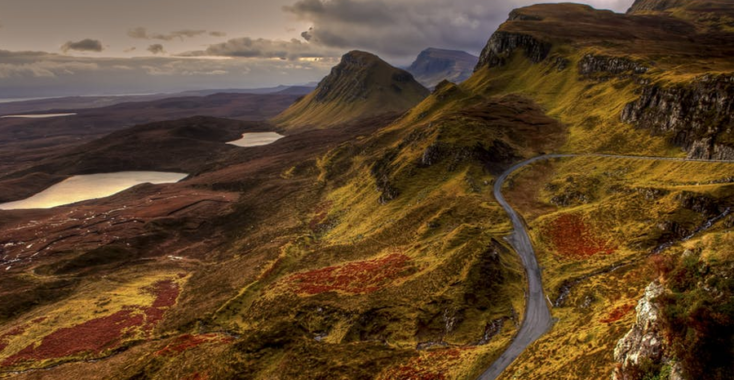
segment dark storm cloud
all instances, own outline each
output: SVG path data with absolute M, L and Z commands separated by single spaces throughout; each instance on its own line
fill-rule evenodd
M 283 60 L 295 60 L 301 58 L 316 58 L 333 57 L 339 54 L 336 50 L 323 47 L 295 39 L 288 41 L 245 38 L 235 38 L 223 43 L 211 45 L 204 51 L 195 51 L 182 54 L 182 56 L 220 56 L 242 58 L 265 58 L 270 59 L 275 58 Z
M 70 41 L 61 46 L 61 50 L 65 53 L 71 50 L 77 51 L 94 52 L 100 52 L 104 50 L 102 44 L 99 40 L 89 39 L 85 39 L 76 42 Z
M 357 48 L 372 51 L 389 56 L 397 57 L 414 55 L 417 51 L 429 46 L 448 47 L 476 52 L 482 48 L 491 34 L 506 17 L 512 6 L 508 0 L 504 2 L 440 0 L 363 1 L 359 0 L 301 0 L 290 6 L 283 7 L 284 11 L 293 15 L 299 20 L 311 23 L 313 28 L 301 34 L 303 38 L 313 43 L 329 47 L 346 49 Z
M 293 5 L 283 7 L 284 11 L 293 15 L 299 20 L 311 23 L 313 27 L 300 35 L 303 39 L 317 45 L 343 49 L 361 49 L 396 58 L 414 56 L 418 51 L 430 46 L 465 50 L 476 53 L 482 49 L 491 35 L 513 9 L 539 2 L 536 0 L 321 0 L 298 0 Z M 587 2 L 596 7 L 624 10 L 633 0 L 588 0 Z
M 153 54 L 161 54 L 165 52 L 164 48 L 162 44 L 152 44 L 146 49 Z
M 302 58 L 337 57 L 349 50 L 356 49 L 373 52 L 397 64 L 404 64 L 410 61 L 424 48 L 433 47 L 464 50 L 477 55 L 500 24 L 505 21 L 511 10 L 538 2 L 538 0 L 294 0 L 293 4 L 282 7 L 283 11 L 298 20 L 310 24 L 310 28 L 300 34 L 300 39 L 282 41 L 266 39 L 236 38 L 223 43 L 212 45 L 207 50 L 184 53 L 184 56 L 212 56 L 277 58 L 288 60 Z M 587 0 L 592 6 L 624 10 L 633 0 Z
M 212 36 L 219 37 L 226 35 L 225 33 L 216 31 L 199 30 L 185 29 L 163 34 L 161 33 L 150 33 L 145 27 L 138 27 L 129 29 L 127 35 L 132 38 L 141 39 L 171 41 L 175 39 L 183 40 L 186 38 L 192 38 L 208 34 Z

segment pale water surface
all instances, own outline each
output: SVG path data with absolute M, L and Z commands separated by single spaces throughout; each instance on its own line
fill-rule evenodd
M 28 114 L 14 115 L 10 115 L 0 116 L 0 118 L 25 118 L 36 119 L 45 118 L 62 117 L 73 116 L 77 114 L 75 113 L 59 113 L 57 114 Z
M 124 172 L 73 176 L 27 199 L 18 201 L 0 204 L 0 210 L 28 209 L 39 208 L 50 208 L 91 199 L 106 197 L 122 191 L 139 184 L 146 183 L 160 184 L 165 183 L 175 183 L 185 178 L 188 174 L 165 172 L 132 171 Z
M 227 143 L 241 147 L 251 147 L 267 145 L 272 143 L 286 136 L 284 136 L 274 132 L 259 132 L 255 133 L 244 133 L 240 139 L 233 141 Z

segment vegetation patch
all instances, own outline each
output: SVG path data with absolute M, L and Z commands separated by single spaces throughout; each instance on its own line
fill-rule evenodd
M 465 347 L 463 348 L 454 348 L 434 350 L 427 352 L 422 352 L 419 356 L 412 359 L 403 365 L 399 365 L 389 369 L 381 375 L 378 379 L 383 380 L 444 380 L 451 378 L 450 374 L 452 370 L 461 365 L 464 354 L 474 349 Z
M 72 326 L 58 329 L 40 339 L 40 343 L 32 342 L 24 348 L 8 357 L 0 363 L 0 366 L 9 367 L 28 362 L 63 358 L 75 355 L 99 355 L 118 347 L 126 340 L 133 339 L 140 336 L 150 337 L 152 330 L 162 319 L 165 312 L 175 304 L 180 291 L 179 285 L 174 280 L 160 280 L 143 289 L 145 293 L 155 297 L 152 306 L 126 305 L 116 312 L 106 316 L 94 318 Z M 0 339 L 3 349 L 7 347 L 9 338 L 21 335 L 32 326 L 42 322 L 46 319 L 42 317 L 34 319 L 29 325 L 19 326 L 4 334 Z
M 32 344 L 1 362 L 3 366 L 13 366 L 26 361 L 38 361 L 65 357 L 81 353 L 99 354 L 106 350 L 117 346 L 123 339 L 131 337 L 134 329 L 144 323 L 144 315 L 133 308 L 128 308 L 119 311 L 109 316 L 94 319 L 70 328 L 62 328 L 45 337 L 38 346 Z
M 178 337 L 171 343 L 155 353 L 156 356 L 174 356 L 188 350 L 207 343 L 230 343 L 234 341 L 234 338 L 211 333 L 213 334 L 201 334 L 197 335 L 185 334 Z
M 586 258 L 600 254 L 609 254 L 615 251 L 617 247 L 610 244 L 594 235 L 592 230 L 579 214 L 564 214 L 552 221 L 546 231 L 556 249 L 558 255 L 570 258 L 579 259 Z
M 634 310 L 635 306 L 634 304 L 625 304 L 614 309 L 605 317 L 600 320 L 600 322 L 605 323 L 612 323 L 617 321 L 621 319 L 625 316 L 631 311 Z
M 146 318 L 145 325 L 145 331 L 149 333 L 163 318 L 165 312 L 176 303 L 176 300 L 180 292 L 180 289 L 177 283 L 171 280 L 162 280 L 145 289 L 156 297 L 155 300 L 151 306 L 144 308 Z
M 411 259 L 406 255 L 394 253 L 378 259 L 352 262 L 339 266 L 332 266 L 293 275 L 285 280 L 296 293 L 312 295 L 333 291 L 337 291 L 349 293 L 371 293 L 400 278 L 408 276 L 415 272 L 415 267 L 410 264 Z

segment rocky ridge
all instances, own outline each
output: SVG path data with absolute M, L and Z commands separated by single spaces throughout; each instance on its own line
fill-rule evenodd
M 622 120 L 637 127 L 650 130 L 653 135 L 665 135 L 676 145 L 686 150 L 689 158 L 723 160 L 734 160 L 734 119 L 731 115 L 734 111 L 734 75 L 708 75 L 699 77 L 687 84 L 680 84 L 666 87 L 659 84 L 644 86 L 641 90 L 639 99 L 627 105 L 621 115 Z

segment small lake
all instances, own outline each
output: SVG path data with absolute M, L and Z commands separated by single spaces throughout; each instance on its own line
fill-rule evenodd
M 228 144 L 235 145 L 241 147 L 251 147 L 267 145 L 272 143 L 286 136 L 284 136 L 274 132 L 259 132 L 255 133 L 244 133 L 240 139 L 226 143 Z
M 73 116 L 78 115 L 75 113 L 60 113 L 56 114 L 30 114 L 10 115 L 0 116 L 0 118 L 18 118 L 39 119 L 45 118 L 64 117 Z
M 73 176 L 44 190 L 28 199 L 0 204 L 0 210 L 30 209 L 39 208 L 50 208 L 62 205 L 93 199 L 106 197 L 140 184 L 147 183 L 157 184 L 178 182 L 189 174 L 164 172 L 131 171 L 114 173 L 83 175 Z

